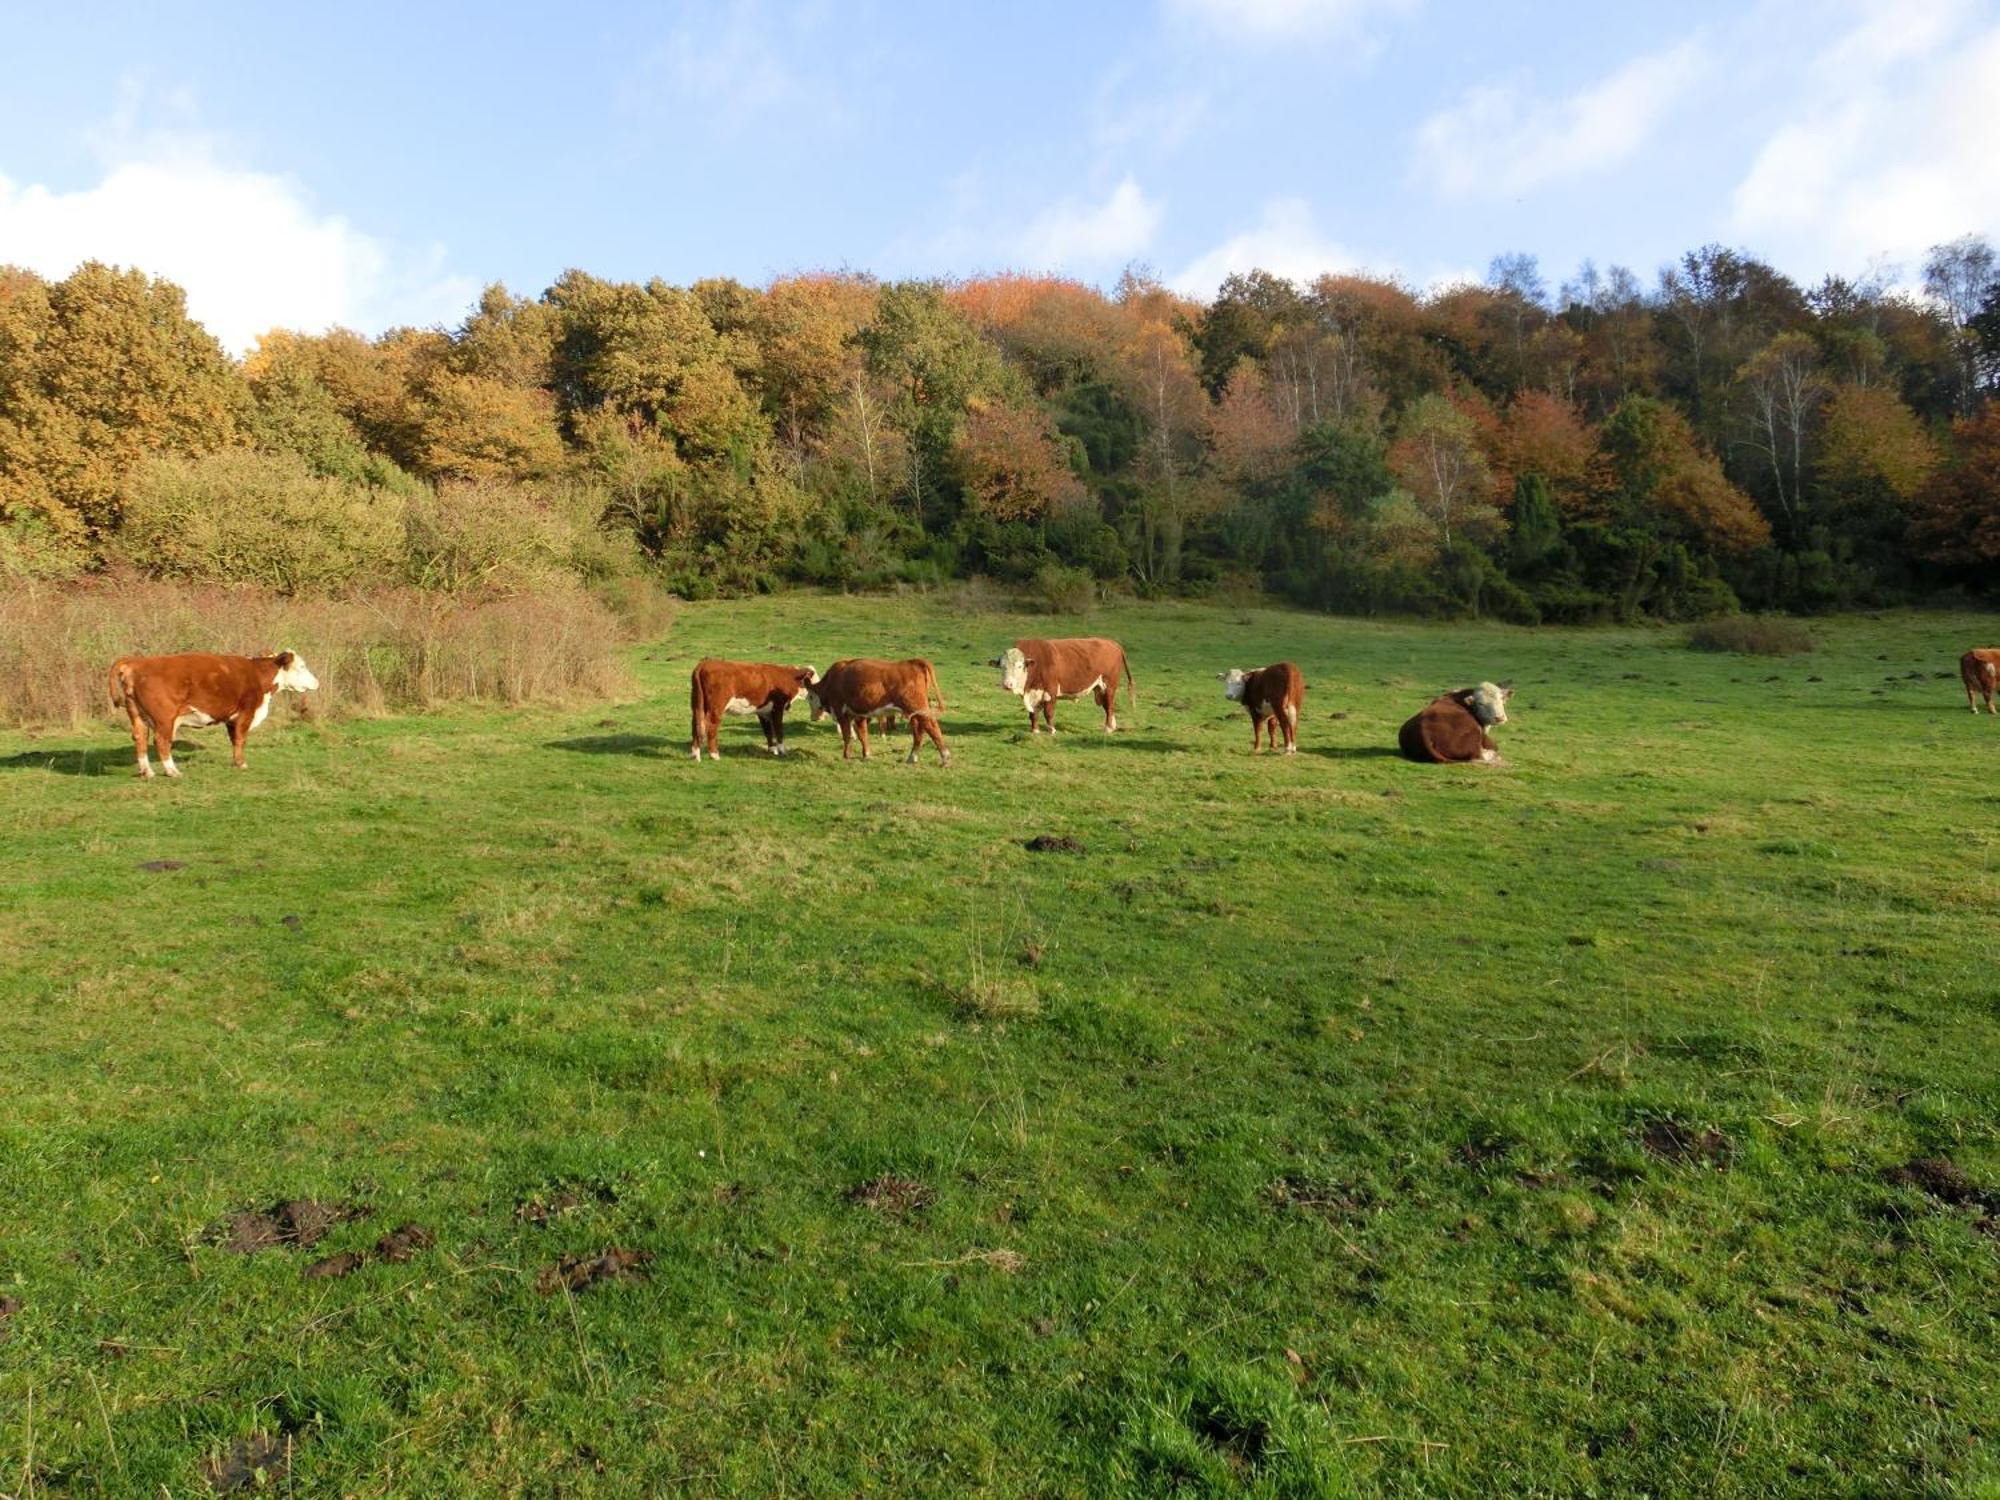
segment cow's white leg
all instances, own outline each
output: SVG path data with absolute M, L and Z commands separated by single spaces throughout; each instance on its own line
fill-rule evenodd
M 162 759 L 162 769 L 165 775 L 172 778 L 178 778 L 181 773 L 170 756 Z
M 691 746 L 691 757 L 698 765 L 702 759 L 702 752 L 698 743 Z
M 154 772 L 149 759 L 142 756 L 137 762 L 136 773 L 138 777 L 149 779 L 153 778 Z

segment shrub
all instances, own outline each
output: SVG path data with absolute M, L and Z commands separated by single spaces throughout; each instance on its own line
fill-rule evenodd
M 601 495 L 585 487 L 533 486 L 484 481 L 447 483 L 412 499 L 408 505 L 405 544 L 408 579 L 421 587 L 452 593 L 476 591 L 503 593 L 543 589 L 564 578 L 608 576 L 626 568 L 630 550 L 596 525 L 603 508 Z
M 403 547 L 405 499 L 395 492 L 318 474 L 297 454 L 232 449 L 197 459 L 155 459 L 140 471 L 126 499 L 120 547 L 130 560 L 153 574 L 190 581 L 256 584 L 286 594 L 332 591 L 357 580 L 380 580 L 397 572 Z
M 1033 587 L 1036 598 L 1054 613 L 1073 614 L 1088 610 L 1097 600 L 1097 583 L 1088 571 L 1056 563 L 1045 563 L 1035 574 Z
M 288 647 L 300 651 L 322 685 L 308 705 L 313 717 L 365 714 L 466 698 L 515 704 L 611 695 L 627 685 L 615 648 L 638 627 L 658 634 L 664 603 L 656 590 L 634 597 L 624 627 L 614 609 L 573 583 L 531 595 L 456 597 L 388 587 L 344 600 L 302 600 L 253 586 L 187 585 L 125 576 L 99 577 L 69 588 L 34 583 L 0 594 L 0 725 L 73 727 L 123 721 L 109 705 L 105 684 L 109 664 L 121 655 L 208 649 L 254 655 Z
M 1700 623 L 1690 630 L 1687 643 L 1691 649 L 1710 652 L 1729 652 L 1758 655 L 1783 655 L 1809 653 L 1817 645 L 1810 632 L 1797 622 L 1780 618 L 1738 615 L 1721 617 Z

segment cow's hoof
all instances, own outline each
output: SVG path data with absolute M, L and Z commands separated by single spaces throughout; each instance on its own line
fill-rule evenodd
M 170 778 L 178 779 L 181 774 L 177 768 L 171 765 L 166 765 L 163 769 L 165 775 Z
M 138 779 L 153 779 L 154 773 L 150 766 L 136 768 L 135 777 Z
M 942 751 L 940 754 L 940 766 L 949 766 L 951 762 L 951 757 L 949 751 Z

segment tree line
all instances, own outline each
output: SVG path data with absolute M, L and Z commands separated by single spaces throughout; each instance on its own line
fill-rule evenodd
M 1982 586 L 2000 538 L 2000 261 L 1971 236 L 1931 251 L 1919 295 L 1877 278 L 1801 286 L 1749 255 L 1714 245 L 1687 253 L 1647 285 L 1625 268 L 1586 265 L 1552 292 L 1531 257 L 1499 257 L 1485 282 L 1419 294 L 1390 279 L 1329 274 L 1304 286 L 1258 270 L 1233 277 L 1204 305 L 1133 269 L 1110 290 L 1025 274 L 896 283 L 848 272 L 640 285 L 571 271 L 532 299 L 493 285 L 456 329 L 269 333 L 239 362 L 189 317 L 177 286 L 93 262 L 58 281 L 0 267 L 0 575 L 58 577 L 125 561 L 155 573 L 323 591 L 397 571 L 427 587 L 499 586 L 539 564 L 588 576 L 642 566 L 690 596 L 804 583 L 865 587 L 984 574 L 1064 592 L 1101 583 L 1153 593 L 1250 584 L 1325 610 L 1490 614 L 1524 621 L 1691 617 L 1736 608 L 1821 610 Z

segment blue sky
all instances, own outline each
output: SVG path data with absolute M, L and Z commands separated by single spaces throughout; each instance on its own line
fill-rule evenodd
M 86 255 L 143 266 L 187 285 L 192 308 L 235 349 L 266 327 L 453 323 L 486 281 L 536 292 L 569 265 L 616 277 L 732 275 L 755 282 L 792 269 L 843 265 L 888 276 L 1047 269 L 1107 284 L 1132 261 L 1201 296 L 1229 269 L 1374 270 L 1424 285 L 1481 274 L 1495 253 L 1532 252 L 1553 287 L 1587 257 L 1652 276 L 1666 259 L 1710 239 L 1743 246 L 1803 279 L 1884 267 L 1910 281 L 1926 245 L 1972 231 L 2000 238 L 2000 0 L 1756 0 L 1752 4 L 1572 4 L 1565 0 L 1019 0 L 1010 4 L 728 0 L 558 9 L 497 4 L 294 7 L 165 4 L 18 8 L 6 27 L 15 57 L 0 97 L 0 257 L 58 276 Z

